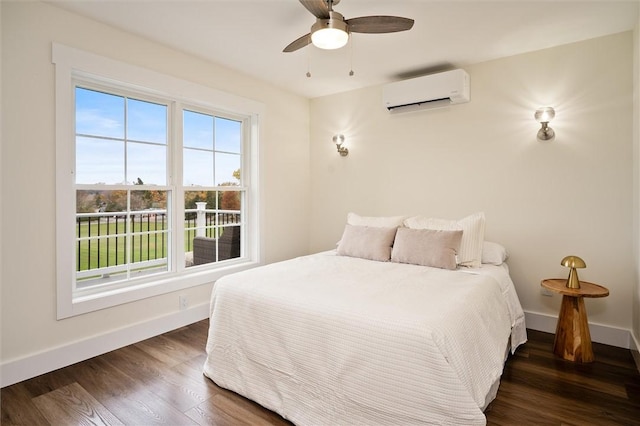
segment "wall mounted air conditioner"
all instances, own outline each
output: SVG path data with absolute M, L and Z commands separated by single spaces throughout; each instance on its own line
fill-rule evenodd
M 469 75 L 462 69 L 449 71 L 406 80 L 392 83 L 383 86 L 382 96 L 384 107 L 393 112 L 408 111 L 408 110 L 436 108 L 461 103 L 469 102 L 470 96 Z

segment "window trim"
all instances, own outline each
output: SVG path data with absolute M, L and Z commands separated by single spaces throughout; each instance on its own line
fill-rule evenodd
M 210 283 L 227 274 L 261 265 L 264 242 L 260 234 L 262 215 L 258 207 L 261 198 L 259 142 L 262 138 L 265 107 L 262 103 L 174 77 L 59 44 L 52 43 L 52 62 L 55 66 L 56 152 L 56 243 L 57 320 L 191 287 Z M 174 100 L 183 107 L 191 106 L 248 117 L 250 130 L 247 134 L 249 151 L 243 155 L 243 185 L 246 189 L 245 241 L 251 241 L 246 247 L 244 260 L 212 268 L 176 268 L 174 263 L 174 272 L 148 281 L 142 281 L 132 286 L 118 288 L 80 297 L 73 295 L 75 246 L 73 240 L 75 225 L 75 202 L 74 185 L 75 153 L 73 141 L 75 137 L 73 89 L 77 78 L 100 85 L 105 84 Z M 172 143 L 168 156 L 178 163 L 172 170 L 181 170 L 179 147 Z M 174 206 L 184 202 L 182 191 L 178 190 L 173 198 Z M 182 130 L 180 123 L 171 130 L 174 139 Z M 175 176 L 170 176 L 170 184 L 175 188 L 181 187 L 182 182 L 175 182 Z M 177 262 L 183 255 L 174 256 L 173 262 Z

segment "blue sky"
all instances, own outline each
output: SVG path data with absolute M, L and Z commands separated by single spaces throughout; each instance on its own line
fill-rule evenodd
M 106 183 L 111 184 L 134 183 L 139 177 L 145 184 L 166 185 L 168 144 L 167 135 L 167 106 L 76 87 L 76 134 L 88 136 L 76 136 L 76 184 Z M 227 182 L 236 182 L 232 172 L 240 168 L 241 122 L 185 110 L 183 114 L 183 127 L 184 185 L 212 186 Z

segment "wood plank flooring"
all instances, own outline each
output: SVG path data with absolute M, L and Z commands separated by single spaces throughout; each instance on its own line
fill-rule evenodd
M 220 388 L 202 375 L 208 324 L 206 320 L 5 388 L 0 390 L 1 418 L 2 425 L 171 425 L 291 425 L 278 415 L 232 392 Z M 488 425 L 640 425 L 640 377 L 629 351 L 594 343 L 595 362 L 591 364 L 576 364 L 556 358 L 552 353 L 553 335 L 529 330 L 529 342 L 518 350 L 507 362 L 497 397 L 486 410 Z

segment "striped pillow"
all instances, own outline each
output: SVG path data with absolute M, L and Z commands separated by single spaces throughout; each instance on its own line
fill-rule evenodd
M 484 239 L 485 221 L 485 216 L 483 212 L 478 212 L 459 220 L 450 220 L 417 216 L 411 217 L 404 220 L 404 225 L 409 228 L 416 229 L 451 230 L 462 230 L 463 232 L 460 248 L 458 254 L 458 264 L 463 266 L 474 267 L 481 267 L 482 247 Z

